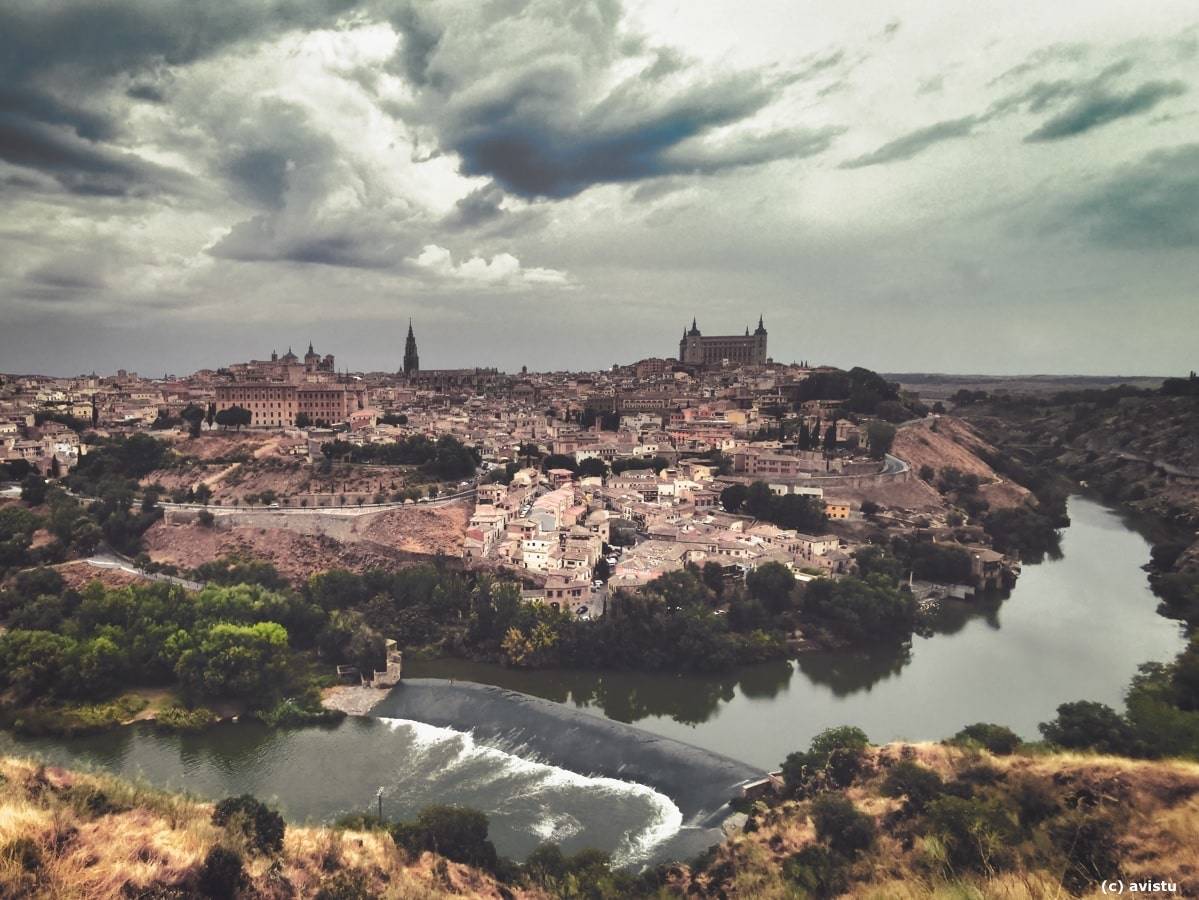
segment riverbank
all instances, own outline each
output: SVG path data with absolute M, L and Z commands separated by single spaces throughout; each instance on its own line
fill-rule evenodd
M 387 690 L 367 685 L 337 685 L 324 689 L 321 693 L 321 704 L 324 709 L 352 716 L 367 716 L 372 708 L 387 696 Z

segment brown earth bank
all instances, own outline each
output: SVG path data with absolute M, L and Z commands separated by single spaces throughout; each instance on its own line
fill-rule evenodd
M 342 494 L 351 505 L 360 497 L 370 501 L 380 494 L 390 501 L 395 493 L 415 485 L 424 485 L 428 480 L 404 466 L 365 466 L 345 464 L 334 466 L 330 472 L 323 473 L 304 458 L 268 455 L 244 462 L 217 463 L 192 460 L 173 468 L 156 470 L 141 480 L 143 485 L 157 484 L 169 494 L 176 490 L 194 488 L 202 483 L 208 486 L 214 500 L 227 504 L 234 500 L 241 502 L 269 491 L 282 500 L 289 498 L 296 503 L 307 496 L 310 506 L 318 506 L 317 496 L 323 501 L 318 505 L 337 505 Z
M 974 474 L 980 481 L 979 494 L 994 508 L 1014 507 L 1028 502 L 1032 496 L 1027 489 L 1001 476 L 986 462 L 986 458 L 994 458 L 999 451 L 979 434 L 970 424 L 952 416 L 941 415 L 903 426 L 897 432 L 892 453 L 910 464 L 917 474 L 926 465 L 938 473 L 945 468 L 956 468 L 964 474 Z
M 426 561 L 440 554 L 455 559 L 459 558 L 469 513 L 465 504 L 456 503 L 438 507 L 397 509 L 352 521 L 338 522 L 338 539 L 326 534 L 303 532 L 316 527 L 311 515 L 278 513 L 263 515 L 285 527 L 234 526 L 230 528 L 156 522 L 142 538 L 151 561 L 171 564 L 190 571 L 202 564 L 224 556 L 239 556 L 269 562 L 294 585 L 302 583 L 315 573 L 338 567 L 359 571 L 369 568 L 391 568 Z
M 66 589 L 81 590 L 93 582 L 98 581 L 107 589 L 116 589 L 146 582 L 144 577 L 117 569 L 94 566 L 83 560 L 76 560 L 54 566 L 63 579 Z

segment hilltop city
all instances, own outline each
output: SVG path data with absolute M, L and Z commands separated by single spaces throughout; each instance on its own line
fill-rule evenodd
M 16 474 L 69 475 L 96 442 L 141 432 L 168 440 L 180 454 L 197 456 L 192 467 L 146 478 L 162 495 L 163 521 L 151 527 L 149 561 L 170 566 L 202 562 L 189 551 L 189 526 L 201 519 L 232 535 L 264 524 L 286 532 L 335 534 L 350 544 L 370 528 L 393 534 L 404 547 L 458 556 L 468 568 L 515 572 L 525 585 L 521 597 L 588 617 L 602 616 L 612 590 L 641 588 L 670 571 L 715 564 L 722 578 L 739 580 L 768 562 L 782 565 L 801 581 L 856 572 L 855 552 L 884 533 L 917 534 L 950 563 L 918 567 L 911 587 L 920 601 L 1011 585 L 1019 562 L 994 549 L 985 528 L 966 522 L 970 511 L 1021 504 L 1027 497 L 968 451 L 970 439 L 950 418 L 937 430 L 943 403 L 930 408 L 868 370 L 778 363 L 768 356 L 765 320 L 741 334 L 705 336 L 694 319 L 683 331 L 676 356 L 644 359 L 598 372 L 502 373 L 493 368 L 422 369 L 415 328 L 409 321 L 401 364 L 395 372 L 350 373 L 309 344 L 303 357 L 292 351 L 159 380 L 123 370 L 109 376 L 6 375 L 0 399 L 2 458 Z M 429 507 L 419 524 L 402 510 Z M 354 534 L 341 535 L 346 516 L 354 516 Z M 387 538 L 371 544 L 387 551 Z

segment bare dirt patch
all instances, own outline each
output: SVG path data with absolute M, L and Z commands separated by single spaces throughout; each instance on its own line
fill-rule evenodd
M 999 475 L 985 460 L 986 455 L 992 457 L 999 452 L 964 421 L 950 416 L 939 416 L 934 431 L 932 422 L 924 421 L 906 426 L 898 431 L 892 451 L 898 457 L 908 462 L 917 474 L 923 466 L 929 466 L 938 473 L 945 468 L 955 468 L 966 474 L 974 474 L 982 483 L 979 492 L 994 508 L 1018 506 L 1028 501 L 1031 495 L 1026 489 Z
M 468 515 L 465 503 L 435 508 L 405 508 L 363 519 L 358 528 L 338 527 L 339 540 L 313 529 L 316 522 L 312 516 L 277 514 L 270 517 L 282 527 L 235 526 L 228 528 L 213 528 L 192 524 L 155 523 L 143 537 L 148 555 L 156 562 L 170 563 L 187 570 L 223 556 L 239 556 L 271 562 L 291 583 L 300 584 L 313 574 L 338 567 L 360 571 L 369 568 L 395 568 L 413 564 L 440 554 L 459 558 Z M 289 525 L 304 526 L 292 531 Z
M 363 538 L 412 553 L 460 555 L 470 514 L 468 504 L 458 502 L 432 508 L 410 507 L 390 511 L 373 518 L 363 533 Z

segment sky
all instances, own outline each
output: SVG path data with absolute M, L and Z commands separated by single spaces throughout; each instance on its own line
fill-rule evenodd
M 704 334 L 741 333 L 764 316 L 772 358 L 897 372 L 1171 374 L 1199 368 L 1199 8 L 1191 0 L 1044 2 L 729 0 L 376 0 L 62 0 L 0 5 L 0 371 L 69 374 L 125 368 L 154 377 L 315 346 L 351 371 L 398 370 L 411 318 L 424 368 L 592 369 L 675 353 L 693 316 Z

